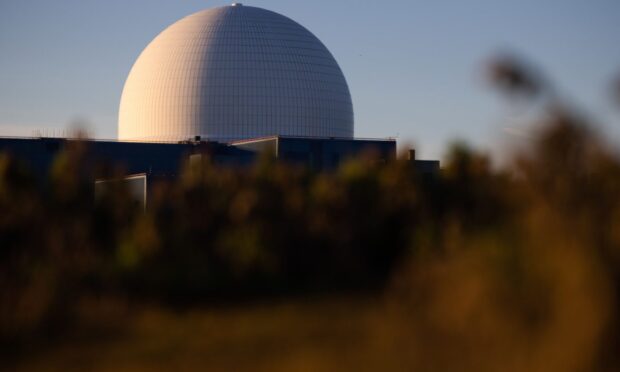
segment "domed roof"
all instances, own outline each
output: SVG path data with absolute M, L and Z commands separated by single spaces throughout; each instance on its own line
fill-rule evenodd
M 171 25 L 154 39 L 141 54 L 131 70 L 124 87 L 119 112 L 118 136 L 120 140 L 163 141 L 185 140 L 197 136 L 219 141 L 229 141 L 275 135 L 349 138 L 353 136 L 353 112 L 350 94 L 345 78 L 335 59 L 319 39 L 301 25 L 282 15 L 260 8 L 234 5 L 205 10 L 186 17 Z

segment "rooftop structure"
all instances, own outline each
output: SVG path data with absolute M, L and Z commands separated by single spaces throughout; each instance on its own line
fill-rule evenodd
M 222 142 L 277 135 L 290 136 L 352 138 L 354 133 L 353 111 L 350 93 L 344 75 L 333 56 L 318 38 L 305 28 L 289 18 L 271 11 L 237 3 L 227 6 L 204 10 L 184 18 L 168 27 L 147 46 L 133 66 L 125 84 L 120 104 L 118 134 L 120 140 L 147 141 L 177 141 L 195 137 Z

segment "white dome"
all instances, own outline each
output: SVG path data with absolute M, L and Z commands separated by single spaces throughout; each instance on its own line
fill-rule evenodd
M 264 9 L 234 4 L 230 6 L 209 9 L 193 14 L 171 25 L 153 40 L 141 54 L 131 70 L 124 87 L 120 104 L 118 134 L 119 140 L 162 141 L 174 141 L 190 139 L 196 136 L 218 141 L 229 141 L 275 135 L 353 138 L 353 112 L 350 94 L 344 75 L 330 52 L 311 32 L 289 18 Z

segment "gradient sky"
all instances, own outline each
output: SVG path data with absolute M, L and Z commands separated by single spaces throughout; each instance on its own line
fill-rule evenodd
M 620 76 L 620 0 L 455 0 L 329 1 L 255 0 L 244 3 L 279 12 L 299 22 L 322 40 L 338 61 L 348 81 L 354 104 L 356 137 L 398 137 L 400 143 L 413 141 L 424 158 L 441 156 L 446 143 L 457 138 L 488 148 L 517 139 L 515 135 L 523 130 L 528 108 L 511 106 L 484 82 L 482 75 L 485 60 L 499 52 L 515 53 L 534 63 L 560 91 L 580 109 L 592 117 L 617 141 L 620 137 L 620 110 L 613 107 L 609 92 L 612 79 Z M 30 135 L 36 130 L 59 132 L 75 121 L 87 122 L 91 132 L 96 138 L 115 138 L 119 100 L 124 82 L 134 61 L 147 44 L 169 24 L 200 9 L 230 4 L 226 1 L 184 0 L 0 0 L 0 135 Z

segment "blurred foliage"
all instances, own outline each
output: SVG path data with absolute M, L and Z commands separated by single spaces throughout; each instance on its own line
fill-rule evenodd
M 119 182 L 95 200 L 86 165 L 82 163 L 83 143 L 77 142 L 60 154 L 43 186 L 15 158 L 0 156 L 0 336 L 4 355 L 24 355 L 35 345 L 89 324 L 99 324 L 97 340 L 102 343 L 101 328 L 123 341 L 124 331 L 191 346 L 187 353 L 174 353 L 175 347 L 162 340 L 160 348 L 134 341 L 174 365 L 180 360 L 187 369 L 205 367 L 210 361 L 223 369 L 237 366 L 274 369 L 279 361 L 282 369 L 326 369 L 570 371 L 619 369 L 620 336 L 620 158 L 581 116 L 554 104 L 528 145 L 516 152 L 507 166 L 493 167 L 490 157 L 463 144 L 452 145 L 438 176 L 418 175 L 406 159 L 380 164 L 370 155 L 344 163 L 336 172 L 320 173 L 263 159 L 248 169 L 218 168 L 208 161 L 189 163 L 177 180 L 153 183 L 145 211 Z M 494 61 L 491 77 L 503 89 L 526 95 L 541 91 L 541 83 L 516 62 Z M 181 311 L 224 308 L 238 311 L 187 315 L 186 323 L 161 315 L 148 315 L 135 322 L 126 308 L 163 306 Z M 259 305 L 239 314 L 239 304 L 275 298 L 294 298 L 292 308 L 275 307 L 271 316 Z M 204 345 L 191 338 L 197 327 L 213 331 Z M 188 360 L 207 349 L 222 352 L 188 366 Z M 345 293 L 370 293 L 364 300 L 347 300 Z M 326 295 L 339 299 L 326 304 L 310 299 Z M 146 365 L 166 369 L 145 353 Z M 304 343 L 289 334 L 298 331 Z

